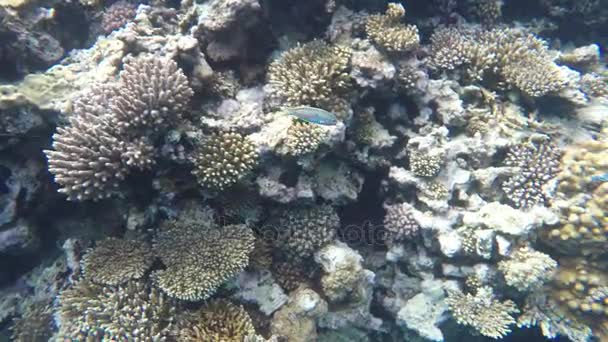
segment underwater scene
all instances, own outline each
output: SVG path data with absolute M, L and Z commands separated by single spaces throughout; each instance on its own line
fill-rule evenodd
M 608 342 L 608 57 L 608 0 L 0 0 L 0 342 L 428 342 L 539 341 Z

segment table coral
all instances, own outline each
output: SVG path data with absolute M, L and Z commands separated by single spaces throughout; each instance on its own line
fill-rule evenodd
M 145 242 L 132 240 L 128 240 L 113 238 L 108 238 L 97 243 L 95 247 L 88 250 L 81 262 L 82 269 L 85 277 L 93 282 L 106 285 L 117 285 L 125 282 L 131 279 L 140 279 L 148 270 L 154 261 L 152 250 Z
M 189 301 L 197 301 L 205 299 L 212 295 L 221 284 L 241 271 L 246 267 L 249 261 L 249 256 L 253 249 L 255 238 L 251 229 L 244 225 L 230 225 L 218 228 L 213 222 L 196 220 L 187 216 L 180 219 L 166 222 L 155 239 L 154 249 L 167 269 L 154 272 L 155 284 L 171 297 Z

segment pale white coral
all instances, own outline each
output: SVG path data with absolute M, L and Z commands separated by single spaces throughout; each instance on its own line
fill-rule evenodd
M 515 252 L 508 260 L 504 260 L 498 263 L 498 269 L 504 276 L 507 284 L 523 292 L 535 289 L 540 287 L 552 277 L 557 267 L 557 262 L 548 255 L 531 249 L 527 247 L 523 247 Z

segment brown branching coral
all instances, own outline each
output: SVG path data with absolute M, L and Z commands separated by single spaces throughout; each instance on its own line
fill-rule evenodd
M 418 47 L 420 40 L 417 27 L 413 25 L 405 25 L 401 23 L 406 11 L 401 4 L 395 3 L 389 3 L 385 14 L 378 14 L 369 16 L 367 20 L 365 28 L 368 36 L 373 42 L 387 51 L 392 52 L 405 52 L 414 50 Z
M 294 156 L 299 156 L 314 152 L 318 147 L 322 139 L 324 131 L 317 125 L 301 121 L 295 120 L 294 121 L 287 131 L 287 136 L 284 143 L 288 153 Z
M 236 132 L 224 132 L 211 134 L 197 150 L 192 158 L 195 168 L 192 172 L 197 178 L 200 184 L 204 187 L 220 191 L 235 184 L 243 177 L 250 172 L 257 163 L 258 155 L 253 144 L 247 138 Z
M 531 249 L 527 247 L 523 247 L 513 253 L 508 260 L 504 260 L 498 263 L 498 269 L 503 275 L 507 284 L 523 292 L 540 288 L 545 283 L 552 277 L 558 263 L 549 256 L 545 254 Z
M 53 137 L 53 150 L 45 150 L 48 160 L 49 170 L 55 177 L 55 181 L 60 187 L 59 192 L 66 194 L 69 200 L 96 200 L 110 197 L 117 189 L 120 183 L 126 176 L 130 167 L 146 168 L 153 163 L 151 147 L 142 141 L 130 142 L 122 139 L 113 129 L 107 118 L 84 112 L 69 117 L 70 125 L 66 127 L 59 127 Z
M 249 261 L 249 257 L 254 247 L 255 238 L 251 229 L 244 225 L 231 225 L 219 227 L 212 222 L 195 220 L 187 217 L 167 222 L 156 237 L 154 247 L 156 253 L 167 268 L 153 274 L 156 285 L 171 297 L 191 301 L 196 301 L 208 298 L 221 284 L 241 271 L 246 267 Z
M 251 318 L 242 306 L 238 306 L 226 300 L 219 299 L 212 301 L 194 313 L 189 314 L 179 322 L 179 341 L 188 342 L 241 342 L 247 337 L 256 334 Z
M 519 313 L 517 306 L 511 300 L 500 301 L 495 298 L 492 288 L 487 286 L 481 286 L 474 295 L 469 293 L 465 294 L 458 292 L 449 292 L 448 296 L 445 300 L 454 318 L 459 324 L 472 327 L 481 334 L 485 336 L 497 339 L 505 336 L 510 332 L 509 325 L 513 324 L 516 322 L 512 315 Z
M 383 223 L 385 228 L 389 234 L 389 242 L 406 240 L 414 237 L 418 235 L 420 228 L 420 226 L 413 216 L 412 211 L 412 206 L 407 203 L 400 203 L 398 204 L 390 205 L 386 206 L 386 212 Z
M 106 9 L 103 14 L 102 19 L 101 26 L 104 32 L 107 34 L 122 27 L 135 17 L 136 13 L 136 5 L 123 0 L 116 2 Z
M 62 292 L 58 299 L 57 313 L 60 324 L 60 329 L 58 336 L 63 339 L 77 341 L 95 341 L 99 340 L 124 341 L 154 341 L 165 340 L 170 334 L 172 330 L 174 313 L 173 307 L 163 294 L 141 282 L 130 282 L 116 287 L 96 285 L 86 280 L 82 280 Z
M 431 38 L 431 52 L 430 65 L 434 68 L 440 70 L 453 70 L 459 68 L 463 68 L 468 79 L 476 81 L 484 80 L 487 73 L 493 74 L 510 86 L 518 89 L 528 96 L 537 97 L 556 92 L 567 86 L 568 82 L 558 66 L 554 62 L 545 42 L 532 34 L 527 34 L 515 29 L 500 29 L 486 30 L 462 28 L 438 29 Z
M 52 311 L 49 305 L 46 301 L 40 301 L 29 305 L 21 317 L 15 319 L 11 328 L 12 332 L 12 341 L 18 342 L 47 341 L 52 337 L 53 317 Z
M 113 123 L 121 133 L 142 135 L 140 130 L 159 130 L 177 122 L 181 117 L 187 106 L 193 94 L 186 77 L 173 60 L 151 56 L 144 56 L 135 58 L 129 58 L 125 61 L 124 70 L 120 72 L 120 80 L 116 92 L 112 98 L 110 108 Z
M 125 282 L 131 279 L 140 279 L 151 266 L 154 260 L 153 254 L 151 248 L 145 243 L 141 241 L 126 240 L 115 238 L 108 238 L 97 243 L 95 247 L 88 250 L 86 254 L 81 261 L 83 273 L 86 278 L 96 283 L 107 285 L 117 285 Z
M 273 88 L 273 94 L 283 99 L 285 105 L 291 107 L 306 105 L 322 108 L 339 114 L 344 106 L 344 98 L 351 87 L 350 77 L 348 71 L 352 51 L 348 47 L 337 45 L 332 47 L 321 41 L 314 41 L 293 48 L 285 52 L 276 60 L 270 64 L 268 72 L 269 81 Z
M 544 205 L 547 201 L 547 197 L 543 188 L 548 182 L 556 176 L 559 171 L 559 162 L 561 155 L 560 150 L 548 140 L 530 141 L 526 143 L 513 146 L 510 150 L 505 161 L 505 165 L 519 168 L 519 172 L 503 183 L 502 187 L 506 195 L 515 206 L 524 208 L 533 206 L 539 204 Z
M 317 250 L 334 239 L 336 231 L 340 224 L 339 218 L 335 210 L 330 205 L 321 205 L 312 207 L 303 207 L 291 209 L 283 209 L 272 222 L 274 228 L 278 230 L 279 236 L 276 245 L 291 258 L 297 260 L 309 257 Z
M 109 197 L 115 193 L 120 183 L 131 169 L 147 169 L 154 164 L 154 149 L 149 139 L 149 132 L 163 128 L 179 119 L 193 93 L 185 76 L 174 61 L 152 56 L 127 59 L 118 83 L 111 85 L 93 85 L 89 91 L 74 101 L 73 112 L 66 127 L 59 127 L 53 137 L 53 150 L 44 151 L 48 159 L 50 172 L 54 174 L 56 183 L 60 186 L 59 192 L 65 193 L 69 200 L 96 200 Z

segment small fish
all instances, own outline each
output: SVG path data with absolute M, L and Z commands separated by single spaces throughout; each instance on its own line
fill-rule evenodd
M 297 118 L 307 122 L 316 124 L 329 126 L 336 125 L 337 121 L 336 116 L 332 113 L 322 109 L 313 107 L 305 106 L 289 108 L 286 111 L 287 114 L 297 117 Z
M 608 173 L 604 173 L 603 175 L 596 175 L 591 177 L 591 182 L 608 182 Z

